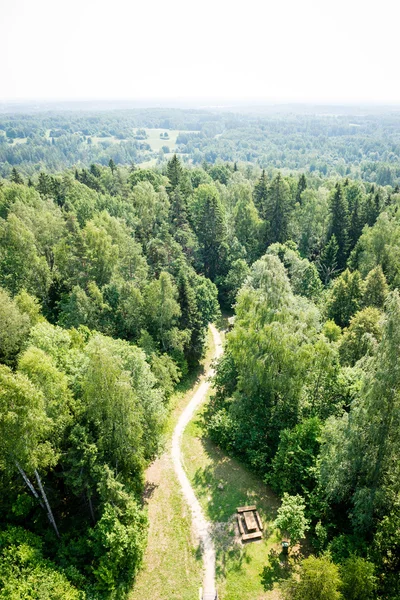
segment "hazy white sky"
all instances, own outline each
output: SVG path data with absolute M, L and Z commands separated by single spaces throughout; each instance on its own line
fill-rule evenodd
M 102 98 L 140 99 L 146 98 L 215 99 L 260 99 L 272 101 L 372 102 L 400 103 L 399 59 L 400 55 L 399 26 L 400 0 L 205 0 L 198 2 L 181 0 L 0 0 L 0 99 L 67 99 Z

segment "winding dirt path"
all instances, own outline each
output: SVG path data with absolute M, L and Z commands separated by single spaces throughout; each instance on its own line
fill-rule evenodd
M 211 525 L 206 519 L 199 502 L 196 497 L 194 491 L 184 470 L 180 446 L 183 432 L 193 416 L 196 410 L 204 400 L 206 396 L 211 384 L 209 380 L 214 374 L 214 369 L 210 368 L 180 417 L 173 433 L 172 442 L 172 457 L 174 468 L 183 492 L 185 498 L 192 512 L 192 519 L 194 530 L 202 547 L 203 553 L 204 570 L 203 591 L 204 595 L 215 595 L 215 550 L 211 534 Z M 214 341 L 215 347 L 214 359 L 220 357 L 223 352 L 221 337 L 217 329 L 212 325 L 210 325 Z

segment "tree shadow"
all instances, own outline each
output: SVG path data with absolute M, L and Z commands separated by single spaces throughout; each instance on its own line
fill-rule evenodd
M 261 581 L 265 590 L 273 590 L 274 584 L 290 577 L 292 572 L 292 566 L 287 556 L 273 548 L 270 551 L 268 556 L 269 564 L 265 566 L 261 574 Z
M 239 461 L 226 455 L 208 438 L 203 435 L 201 442 L 205 453 L 211 464 L 198 468 L 194 475 L 194 483 L 197 493 L 208 499 L 207 513 L 212 522 L 228 522 L 236 513 L 237 507 L 249 504 L 255 504 L 259 511 L 264 522 L 273 521 L 276 517 L 276 512 L 279 505 L 277 498 L 270 488 L 261 481 Z
M 142 499 L 144 504 L 147 504 L 152 497 L 155 491 L 159 486 L 159 485 L 149 481 L 145 483 Z

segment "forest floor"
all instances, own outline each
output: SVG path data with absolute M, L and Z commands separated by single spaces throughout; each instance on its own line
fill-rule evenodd
M 207 519 L 212 523 L 216 557 L 217 588 L 220 600 L 274 600 L 279 597 L 273 587 L 277 562 L 270 561 L 270 553 L 279 550 L 278 540 L 270 528 L 279 503 L 272 492 L 240 463 L 222 453 L 203 433 L 201 418 L 204 408 L 203 404 L 184 431 L 182 442 L 182 451 L 184 467 Z M 178 419 L 200 385 L 216 351 L 210 333 L 208 350 L 201 369 L 184 382 L 171 401 L 172 408 L 167 429 L 167 440 L 164 454 L 151 465 L 147 472 L 147 485 L 146 500 L 150 524 L 147 550 L 145 554 L 143 567 L 128 600 L 197 600 L 199 589 L 202 585 L 203 569 L 202 554 L 192 529 L 191 513 L 182 494 L 174 469 L 170 452 L 172 435 Z M 256 504 L 264 524 L 264 539 L 244 545 L 239 542 L 235 525 L 236 507 L 247 503 Z

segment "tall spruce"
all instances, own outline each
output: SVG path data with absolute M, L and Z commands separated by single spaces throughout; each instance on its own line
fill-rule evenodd
M 15 167 L 13 167 L 11 172 L 10 179 L 13 183 L 19 184 L 23 184 L 24 182 L 23 178 Z
M 265 218 L 267 208 L 268 190 L 268 183 L 266 174 L 264 169 L 260 178 L 255 186 L 254 191 L 254 202 L 257 209 L 261 217 Z
M 175 153 L 172 158 L 168 161 L 167 166 L 167 174 L 169 181 L 169 185 L 167 188 L 169 192 L 174 191 L 178 186 L 181 180 L 182 176 L 182 168 L 181 163 L 179 159 Z
M 302 174 L 301 174 L 299 179 L 296 194 L 296 202 L 300 203 L 301 205 L 301 195 L 303 191 L 307 188 L 307 182 L 304 173 Z
M 336 236 L 332 235 L 328 242 L 323 249 L 319 258 L 317 265 L 318 270 L 321 278 L 326 286 L 338 270 L 337 256 L 338 254 L 338 246 Z
M 334 235 L 338 244 L 337 261 L 338 268 L 341 270 L 345 268 L 348 255 L 349 245 L 349 241 L 348 232 L 349 224 L 348 205 L 347 200 L 343 192 L 341 185 L 337 182 L 332 198 L 330 208 L 330 222 L 329 237 Z
M 202 355 L 204 340 L 204 330 L 200 314 L 198 309 L 195 291 L 193 287 L 191 286 L 184 266 L 182 266 L 179 272 L 177 280 L 178 294 L 178 300 L 181 310 L 181 315 L 179 321 L 180 329 L 190 331 L 188 341 L 185 345 L 185 357 L 190 367 L 197 364 Z
M 288 229 L 290 213 L 290 189 L 288 185 L 279 172 L 272 181 L 268 191 L 268 198 L 266 219 L 268 223 L 267 232 L 267 242 L 271 244 L 276 242 L 285 243 L 288 238 Z

